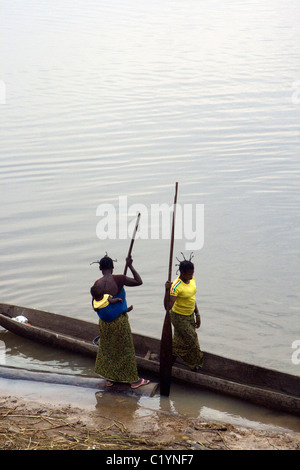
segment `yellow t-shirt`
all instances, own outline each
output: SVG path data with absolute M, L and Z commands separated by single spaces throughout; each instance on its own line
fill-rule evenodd
M 176 296 L 176 299 L 172 309 L 174 312 L 182 315 L 190 315 L 194 313 L 196 300 L 195 295 L 197 291 L 195 280 L 194 276 L 187 285 L 185 282 L 184 282 L 178 277 L 172 284 L 170 292 L 171 295 Z

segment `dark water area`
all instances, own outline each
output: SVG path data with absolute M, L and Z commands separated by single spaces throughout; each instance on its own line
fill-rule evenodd
M 175 181 L 179 182 L 178 202 L 182 212 L 174 248 L 173 278 L 176 274 L 176 257 L 194 255 L 197 301 L 202 317 L 199 339 L 203 350 L 299 375 L 300 310 L 299 177 L 300 96 L 299 71 L 299 31 L 300 7 L 296 0 L 286 2 L 198 1 L 134 2 L 130 0 L 95 3 L 83 0 L 51 2 L 31 0 L 24 2 L 17 1 L 1 7 L 0 125 L 1 129 L 0 150 L 0 288 L 1 302 L 36 308 L 96 322 L 90 303 L 89 288 L 100 274 L 96 265 L 89 265 L 107 252 L 116 262 L 115 273 L 123 272 L 133 222 L 139 209 L 142 213 L 141 226 L 133 250 L 134 265 L 143 279 L 142 287 L 128 290 L 127 296 L 134 309 L 130 316 L 132 331 L 160 338 L 164 315 L 163 292 L 168 273 L 169 237 L 163 234 L 167 217 L 155 218 L 158 205 L 172 206 Z M 0 339 L 5 344 L 6 358 L 10 365 L 71 370 L 85 374 L 92 367 L 67 355 L 43 353 L 32 344 L 25 344 L 26 353 L 13 341 L 6 347 L 7 336 L 2 331 Z M 115 211 L 116 223 L 101 237 L 99 231 L 105 209 Z M 125 216 L 126 231 L 119 233 Z

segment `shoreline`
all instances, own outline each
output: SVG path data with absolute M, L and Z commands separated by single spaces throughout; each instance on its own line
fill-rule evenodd
M 37 401 L 28 397 L 21 397 L 8 394 L 0 396 L 0 450 L 79 450 L 133 451 L 142 450 L 182 450 L 186 451 L 209 450 L 300 450 L 300 433 L 288 430 L 276 429 L 257 429 L 220 422 L 188 417 L 170 412 L 146 409 L 126 412 L 119 420 L 118 408 L 124 407 L 126 400 L 123 396 L 113 398 L 106 392 L 105 397 L 99 391 L 99 399 L 94 409 L 77 406 L 53 403 L 48 399 L 41 398 Z M 106 406 L 110 402 L 114 406 Z

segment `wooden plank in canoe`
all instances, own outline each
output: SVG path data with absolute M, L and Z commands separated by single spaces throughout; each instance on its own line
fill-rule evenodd
M 106 380 L 95 376 L 85 376 L 81 375 L 57 373 L 46 371 L 40 371 L 14 367 L 4 366 L 0 366 L 0 378 L 15 380 L 25 380 L 33 382 L 40 382 L 89 388 L 100 390 L 103 392 L 116 393 L 126 395 L 144 396 L 153 397 L 157 391 L 159 386 L 158 382 L 151 382 L 136 389 L 132 389 L 129 384 L 122 383 L 115 384 L 111 387 L 106 387 Z

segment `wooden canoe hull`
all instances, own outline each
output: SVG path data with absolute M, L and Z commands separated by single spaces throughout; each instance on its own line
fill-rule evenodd
M 300 377 L 230 359 L 204 352 L 204 366 L 200 372 L 193 372 L 178 361 L 172 366 L 172 380 L 196 387 L 207 389 L 280 411 L 300 415 Z M 42 343 L 92 357 L 96 357 L 98 347 L 93 344 L 93 340 L 99 333 L 98 324 L 38 310 L 6 304 L 0 304 L 0 326 L 16 334 L 30 339 Z M 133 337 L 136 353 L 137 364 L 140 371 L 147 372 L 159 377 L 160 371 L 159 355 L 160 351 L 160 340 L 153 338 L 133 333 Z M 28 319 L 30 324 L 19 323 L 11 318 L 23 315 Z

